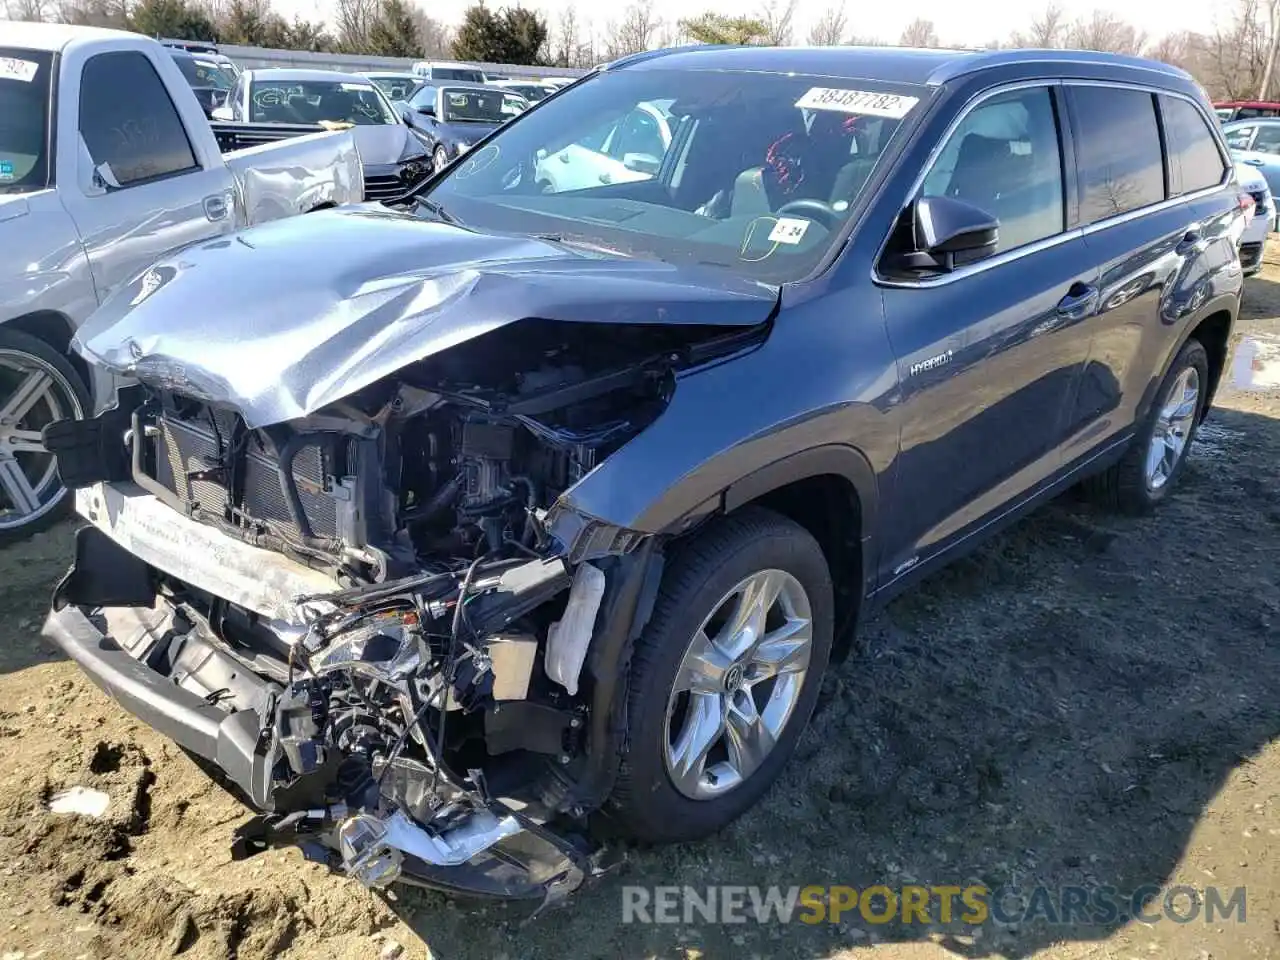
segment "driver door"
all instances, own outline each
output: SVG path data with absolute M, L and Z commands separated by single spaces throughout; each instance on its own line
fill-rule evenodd
M 978 102 L 964 114 L 924 176 L 919 195 L 952 197 L 973 204 L 999 219 L 999 245 L 993 255 L 949 272 L 902 280 L 881 280 L 888 332 L 898 358 L 900 441 L 897 475 L 889 507 L 882 585 L 926 563 L 1037 491 L 1058 471 L 1067 407 L 1089 349 L 1085 320 L 1098 310 L 1098 272 L 1078 235 L 1066 232 L 1068 196 L 1059 121 L 1061 93 L 1051 84 L 998 93 Z

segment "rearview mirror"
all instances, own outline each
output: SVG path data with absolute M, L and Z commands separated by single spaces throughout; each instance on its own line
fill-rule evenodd
M 960 266 L 982 259 L 994 253 L 998 242 L 998 220 L 985 210 L 953 197 L 928 196 L 917 199 L 911 212 L 912 221 L 913 249 L 901 257 L 901 266 L 909 270 L 937 270 L 949 272 Z

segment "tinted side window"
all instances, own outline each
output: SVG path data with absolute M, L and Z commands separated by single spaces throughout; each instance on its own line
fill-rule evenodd
M 1152 95 L 1145 92 L 1108 87 L 1076 86 L 1070 88 L 1079 132 L 1077 151 L 1081 195 L 1080 216 L 1082 224 L 1088 224 L 1163 200 L 1165 196 L 1164 162 Z
M 1280 124 L 1265 124 L 1259 127 L 1257 135 L 1253 142 L 1252 151 L 1273 154 L 1280 154 Z
M 1196 107 L 1187 101 L 1172 97 L 1161 97 L 1161 106 L 1165 125 L 1166 139 L 1172 167 L 1180 174 L 1179 192 L 1186 193 L 1218 185 L 1223 179 L 1226 167 L 1214 137 L 1206 121 Z
M 1050 90 L 1040 87 L 1005 93 L 982 102 L 965 116 L 942 149 L 924 181 L 923 195 L 956 197 L 982 209 L 999 220 L 998 251 L 1003 251 L 1055 235 L 1064 229 L 1064 198 L 1061 153 L 1055 111 Z
M 112 179 L 121 186 L 196 168 L 196 160 L 177 112 L 159 76 L 145 54 L 130 51 L 101 54 L 89 59 L 84 67 L 80 104 L 80 131 L 95 165 L 107 166 L 108 184 Z

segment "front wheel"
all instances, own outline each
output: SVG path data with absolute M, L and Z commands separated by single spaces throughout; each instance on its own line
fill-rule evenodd
M 630 749 L 622 763 L 608 812 L 626 836 L 660 844 L 698 839 L 724 827 L 758 801 L 786 764 L 814 707 L 831 646 L 834 620 L 832 582 L 822 550 L 809 532 L 784 517 L 762 509 L 749 509 L 721 520 L 673 553 L 651 619 L 636 644 L 632 662 L 627 719 Z
M 436 173 L 443 171 L 450 163 L 447 151 L 443 145 L 438 145 L 433 152 L 433 168 Z
M 89 405 L 87 390 L 66 358 L 39 339 L 17 331 L 0 329 L 0 545 L 17 541 L 50 526 L 62 516 L 71 501 L 58 476 L 55 457 L 45 449 L 41 433 L 44 426 L 59 419 L 82 418 Z

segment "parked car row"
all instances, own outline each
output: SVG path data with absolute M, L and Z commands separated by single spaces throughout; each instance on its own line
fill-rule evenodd
M 402 881 L 486 896 L 558 900 L 598 870 L 600 844 L 618 837 L 654 843 L 698 840 L 755 805 L 793 756 L 830 662 L 849 654 L 858 624 L 905 588 L 1075 483 L 1112 509 L 1145 513 L 1171 495 L 1221 380 L 1243 286 L 1240 248 L 1258 204 L 1200 87 L 1181 69 L 1100 53 L 745 47 L 653 51 L 620 60 L 540 102 L 430 66 L 408 102 L 415 131 L 456 154 L 397 199 L 262 224 L 161 258 L 119 285 L 74 336 L 76 362 L 123 386 L 91 419 L 53 411 L 38 430 L 83 518 L 73 568 L 57 589 L 44 633 L 126 709 L 220 771 L 262 812 L 235 833 L 235 857 L 293 844 L 371 888 Z M 265 106 L 313 123 L 326 99 L 294 77 Z M 373 107 L 344 117 L 354 132 L 393 126 Z M 254 122 L 253 74 L 246 72 L 242 108 Z
M 98 305 L 164 253 L 197 242 L 224 237 L 247 225 L 363 200 L 362 171 L 355 143 L 349 133 L 330 134 L 241 151 L 222 151 L 179 62 L 187 54 L 135 35 L 44 24 L 7 23 L 0 52 L 0 368 L 0 543 L 28 534 L 55 520 L 67 498 L 39 432 L 43 425 L 61 417 L 91 413 L 95 402 L 109 396 L 115 381 L 65 352 L 75 330 Z

